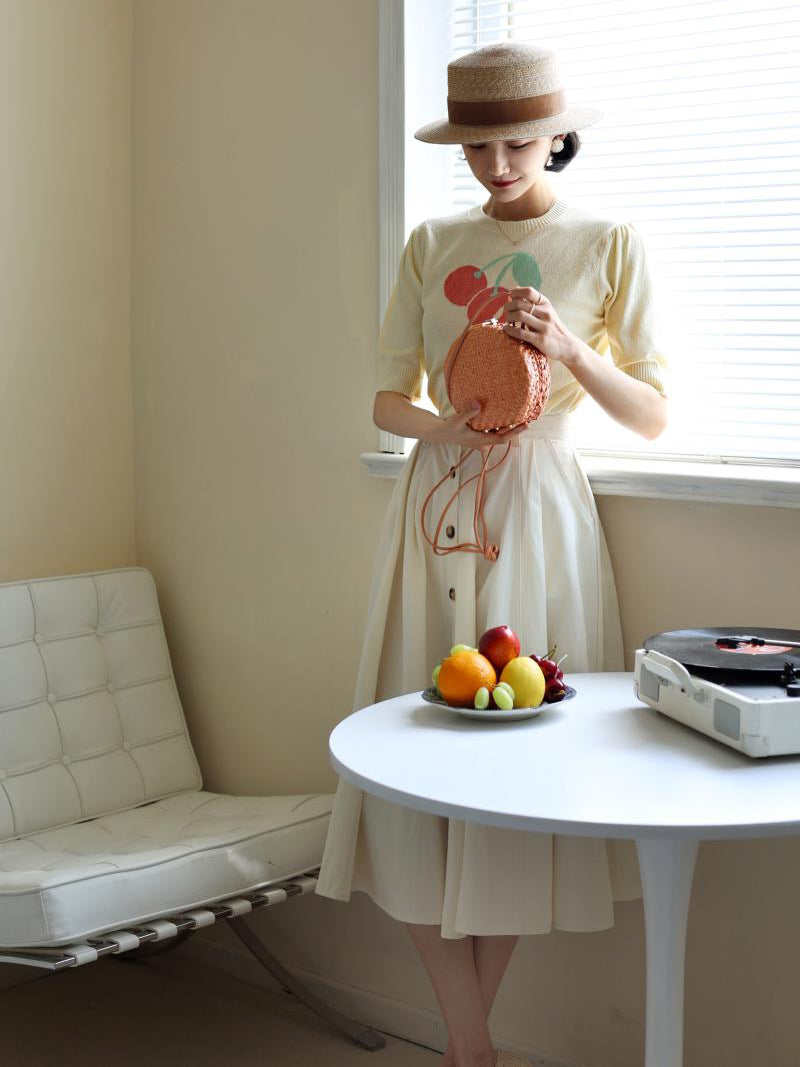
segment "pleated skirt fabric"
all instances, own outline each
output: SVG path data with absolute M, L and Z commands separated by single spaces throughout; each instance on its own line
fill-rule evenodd
M 429 685 L 432 669 L 456 642 L 475 646 L 485 629 L 507 623 L 520 637 L 522 654 L 544 654 L 556 644 L 565 674 L 625 669 L 618 606 L 611 562 L 591 488 L 576 454 L 568 415 L 545 415 L 520 434 L 504 463 L 487 475 L 484 510 L 490 539 L 501 547 L 495 562 L 469 551 L 437 556 L 421 533 L 420 512 L 428 492 L 467 453 L 458 446 L 417 441 L 390 498 L 375 560 L 353 710 L 403 693 L 418 692 Z M 493 827 L 418 811 L 374 796 L 339 778 L 316 893 L 346 902 L 353 891 L 364 891 L 389 915 L 401 921 L 440 925 L 442 937 L 458 938 L 473 934 L 525 934 L 608 929 L 614 922 L 613 902 L 642 896 L 634 842 L 559 835 Z M 464 487 L 445 518 L 439 543 L 454 544 L 472 540 L 476 480 Z M 475 451 L 433 496 L 425 523 L 431 536 L 451 494 L 480 469 L 481 455 Z M 504 445 L 493 451 L 491 463 L 500 458 Z M 452 539 L 444 535 L 448 524 L 455 528 Z

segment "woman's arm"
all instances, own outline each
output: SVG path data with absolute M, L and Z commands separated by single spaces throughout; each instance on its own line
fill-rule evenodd
M 583 387 L 610 416 L 627 428 L 649 440 L 657 438 L 665 429 L 668 421 L 668 399 L 659 393 L 651 384 L 635 379 L 604 358 L 585 342 L 576 337 L 574 351 L 561 360 Z
M 659 436 L 667 426 L 667 400 L 652 384 L 636 379 L 602 356 L 565 326 L 549 299 L 542 293 L 530 287 L 520 287 L 510 290 L 510 299 L 504 307 L 509 321 L 502 327 L 507 334 L 533 344 L 551 360 L 561 362 L 584 388 L 610 416 L 627 428 L 650 440 Z
M 373 421 L 381 429 L 394 434 L 433 443 L 450 443 L 469 448 L 484 448 L 505 442 L 525 430 L 525 423 L 511 430 L 489 434 L 471 429 L 466 423 L 481 409 L 478 405 L 459 414 L 455 413 L 446 419 L 412 403 L 409 397 L 397 391 L 380 390 L 376 393 L 373 412 Z
M 376 393 L 373 411 L 373 420 L 376 426 L 385 431 L 403 437 L 411 437 L 430 442 L 438 441 L 437 434 L 441 420 L 437 415 L 412 403 L 410 398 L 400 392 L 381 390 Z

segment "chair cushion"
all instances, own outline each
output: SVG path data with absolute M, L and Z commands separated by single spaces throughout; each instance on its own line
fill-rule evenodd
M 0 841 L 126 809 L 168 795 L 202 788 L 201 773 L 191 745 L 172 670 L 152 575 L 144 567 L 129 568 L 0 584 Z
M 0 843 L 0 946 L 11 948 L 61 945 L 220 900 L 308 870 L 320 865 L 334 794 L 321 794 L 263 797 L 222 795 L 204 791 L 189 791 L 124 811 Z

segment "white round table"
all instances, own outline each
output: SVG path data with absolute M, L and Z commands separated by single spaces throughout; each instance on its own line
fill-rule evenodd
M 417 693 L 392 698 L 359 710 L 338 724 L 329 738 L 330 761 L 339 775 L 362 789 L 397 804 L 448 817 L 528 831 L 636 839 L 642 880 L 646 934 L 647 974 L 645 1067 L 681 1067 L 683 1060 L 683 991 L 687 914 L 698 843 L 702 840 L 786 835 L 800 832 L 799 756 L 754 760 L 658 713 L 635 698 L 631 672 L 571 674 L 566 680 L 578 691 L 573 699 L 545 707 L 538 718 L 496 723 L 468 719 L 451 710 L 428 703 Z

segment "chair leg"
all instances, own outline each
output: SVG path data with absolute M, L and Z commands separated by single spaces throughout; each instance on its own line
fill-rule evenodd
M 242 916 L 226 918 L 229 925 L 261 964 L 286 990 L 295 996 L 312 1011 L 349 1037 L 358 1045 L 370 1051 L 375 1051 L 385 1047 L 387 1041 L 381 1034 L 346 1016 L 334 1009 L 308 990 L 271 954 L 245 922 Z

